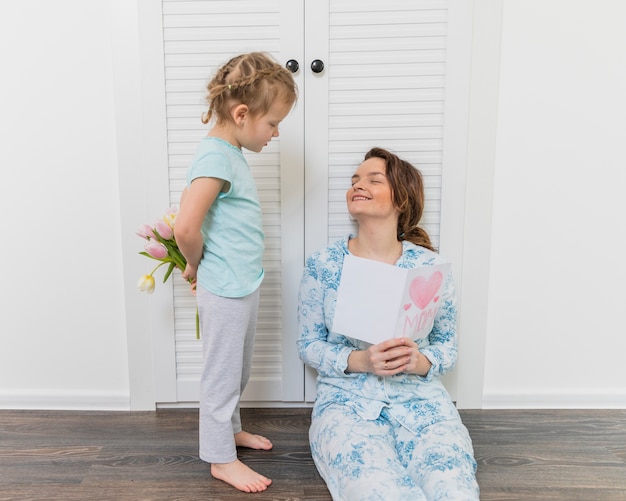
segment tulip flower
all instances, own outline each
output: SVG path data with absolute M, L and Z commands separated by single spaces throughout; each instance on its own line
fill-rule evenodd
M 144 249 L 152 258 L 161 260 L 165 258 L 168 254 L 168 250 L 166 246 L 159 242 L 151 240 L 145 245 Z
M 178 213 L 178 209 L 175 207 L 170 207 L 166 213 L 163 218 L 164 221 L 173 228 Z
M 182 272 L 186 267 L 186 260 L 180 251 L 174 237 L 174 223 L 178 212 L 175 207 L 171 207 L 161 220 L 157 220 L 153 227 L 146 224 L 142 225 L 136 233 L 139 237 L 144 238 L 147 242 L 141 255 L 157 260 L 160 263 L 154 268 L 150 274 L 142 276 L 138 281 L 137 286 L 139 290 L 150 294 L 154 292 L 155 288 L 154 274 L 160 266 L 168 264 L 167 270 L 164 275 L 163 282 L 165 283 L 176 267 Z M 198 311 L 196 309 L 196 338 L 200 339 Z
M 151 227 L 147 224 L 143 224 L 138 230 L 136 233 L 139 236 L 147 240 L 156 238 L 152 227 Z
M 154 229 L 163 239 L 168 240 L 172 239 L 173 235 L 173 229 L 164 219 L 155 221 Z
M 139 280 L 137 284 L 137 288 L 141 291 L 150 294 L 154 293 L 155 287 L 155 281 L 153 275 L 143 275 Z

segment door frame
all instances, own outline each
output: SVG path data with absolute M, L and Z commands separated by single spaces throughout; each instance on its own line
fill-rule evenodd
M 147 0 L 112 0 L 111 7 L 112 67 L 113 71 L 121 220 L 124 291 L 129 381 L 130 410 L 154 410 L 158 401 L 170 399 L 175 393 L 175 360 L 160 348 L 173 341 L 173 317 L 163 313 L 173 310 L 172 281 L 160 285 L 151 296 L 137 292 L 136 279 L 146 273 L 146 261 L 138 254 L 142 244 L 135 233 L 141 224 L 148 223 L 166 211 L 169 203 L 164 87 L 161 12 L 161 3 Z

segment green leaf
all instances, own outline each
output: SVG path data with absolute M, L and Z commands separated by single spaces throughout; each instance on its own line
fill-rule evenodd
M 176 266 L 177 265 L 173 262 L 171 262 L 165 274 L 163 279 L 163 283 L 165 283 L 169 277 Z

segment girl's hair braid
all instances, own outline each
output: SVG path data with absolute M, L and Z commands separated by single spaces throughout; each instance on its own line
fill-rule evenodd
M 207 86 L 207 94 L 208 111 L 202 115 L 202 122 L 206 124 L 214 117 L 218 123 L 227 120 L 232 120 L 229 111 L 234 104 L 246 104 L 251 115 L 264 114 L 268 112 L 273 102 L 278 98 L 293 106 L 297 98 L 297 87 L 290 72 L 279 64 L 267 54 L 262 52 L 253 52 L 236 56 L 231 59 L 219 69 Z
M 420 171 L 411 164 L 385 149 L 375 147 L 366 153 L 364 160 L 374 157 L 385 161 L 386 175 L 391 187 L 392 201 L 399 213 L 397 232 L 398 240 L 406 240 L 435 252 L 435 249 L 426 230 L 419 226 L 424 211 L 425 199 L 423 178 Z

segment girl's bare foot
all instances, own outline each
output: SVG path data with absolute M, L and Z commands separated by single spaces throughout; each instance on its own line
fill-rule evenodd
M 260 435 L 252 434 L 246 431 L 242 431 L 235 434 L 235 442 L 237 446 L 245 447 L 260 450 L 271 450 L 273 446 L 272 442 L 268 439 Z
M 217 463 L 211 464 L 211 472 L 212 476 L 229 484 L 241 491 L 249 493 L 265 491 L 272 482 L 271 480 L 249 468 L 238 459 L 230 463 Z

